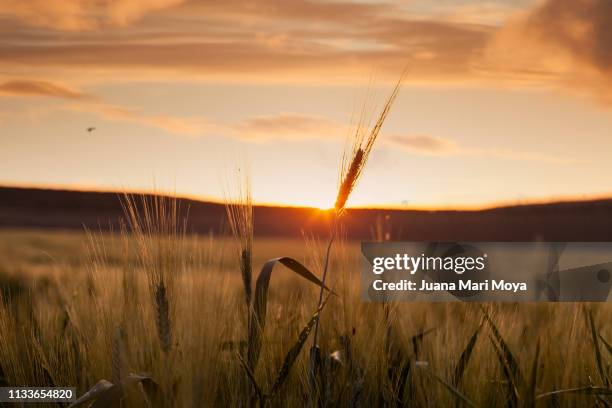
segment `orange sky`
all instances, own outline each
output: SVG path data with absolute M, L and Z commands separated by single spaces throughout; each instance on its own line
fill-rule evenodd
M 612 4 L 607 0 L 582 0 L 573 2 L 517 0 L 376 1 L 264 0 L 259 1 L 165 0 L 78 0 L 67 2 L 0 0 L 0 184 L 56 186 L 99 189 L 171 190 L 183 195 L 220 199 L 238 163 L 248 162 L 256 202 L 328 207 L 334 200 L 340 158 L 353 113 L 365 105 L 374 117 L 391 84 L 407 66 L 407 81 L 386 123 L 350 205 L 441 208 L 485 206 L 498 203 L 611 195 L 609 153 L 612 149 Z

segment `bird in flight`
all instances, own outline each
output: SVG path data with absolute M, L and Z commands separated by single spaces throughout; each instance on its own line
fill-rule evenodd
M 93 127 L 88 127 L 87 130 L 87 132 L 91 132 L 95 130 L 97 128 Z

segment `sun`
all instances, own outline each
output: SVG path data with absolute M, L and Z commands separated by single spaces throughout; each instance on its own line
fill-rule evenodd
M 315 208 L 321 211 L 327 211 L 333 208 L 333 205 L 327 197 L 312 197 L 300 203 L 299 205 L 309 207 Z
M 322 201 L 313 202 L 313 203 L 311 206 L 321 211 L 328 211 L 332 209 L 333 209 L 333 205 L 332 205 L 324 200 L 320 200 Z
M 306 180 L 301 182 L 292 182 L 289 188 L 282 189 L 272 188 L 277 186 L 273 184 L 263 184 L 258 186 L 261 195 L 255 198 L 253 202 L 264 203 L 270 205 L 299 207 L 306 207 L 320 210 L 321 211 L 328 211 L 334 207 L 336 193 L 334 187 L 315 183 L 310 180 Z

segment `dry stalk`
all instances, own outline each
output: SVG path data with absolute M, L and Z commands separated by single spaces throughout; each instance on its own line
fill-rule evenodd
M 249 177 L 245 174 L 243 179 L 238 180 L 237 198 L 227 200 L 226 210 L 231 230 L 237 244 L 240 269 L 243 283 L 246 305 L 250 308 L 252 295 L 252 258 L 253 236 L 253 214 L 252 197 Z
M 123 202 L 128 224 L 135 239 L 139 263 L 145 271 L 155 314 L 155 320 L 157 332 L 161 347 L 166 354 L 170 351 L 172 342 L 172 332 L 173 292 L 177 275 L 183 269 L 185 228 L 185 219 L 180 223 L 180 209 L 176 199 L 157 195 L 151 196 L 141 196 L 138 200 L 131 196 L 126 195 Z
M 338 225 L 345 210 L 346 204 L 360 177 L 376 140 L 401 87 L 405 72 L 404 72 L 394 87 L 375 123 L 369 133 L 364 132 L 363 121 L 363 111 L 360 119 L 349 150 L 344 152 L 341 164 L 339 188 L 334 208 L 334 214 L 331 227 L 329 243 L 327 247 L 318 303 L 319 310 L 323 303 L 324 289 L 327 279 L 332 246 L 338 232 Z M 317 369 L 318 336 L 320 315 L 316 316 L 311 355 L 309 378 L 311 389 L 313 388 Z

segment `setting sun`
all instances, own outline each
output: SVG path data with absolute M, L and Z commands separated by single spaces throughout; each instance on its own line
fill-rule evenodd
M 321 198 L 320 200 L 313 200 L 307 203 L 301 205 L 316 208 L 322 211 L 327 211 L 333 208 L 333 206 L 330 202 L 330 200 L 325 199 Z

